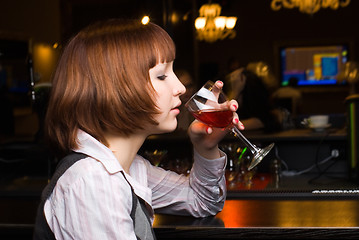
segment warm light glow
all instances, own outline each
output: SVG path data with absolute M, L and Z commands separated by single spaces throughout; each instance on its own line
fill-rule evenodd
M 354 221 L 358 217 L 358 213 L 353 213 L 353 210 L 355 207 L 356 202 L 354 201 L 349 203 L 344 206 L 335 202 L 329 202 L 303 201 L 300 203 L 301 207 L 297 207 L 297 203 L 290 201 L 284 201 L 277 205 L 276 209 L 276 213 L 278 221 L 276 224 L 279 227 L 305 226 L 320 227 L 328 227 L 345 226 L 349 224 Z M 346 216 L 346 221 L 343 221 L 342 216 Z M 318 214 L 319 211 L 322 214 Z
M 214 21 L 215 21 L 215 24 L 216 28 L 221 29 L 221 30 L 225 28 L 226 24 L 226 17 L 216 17 Z
M 195 28 L 198 29 L 203 29 L 205 27 L 206 23 L 206 19 L 203 17 L 198 17 L 195 21 Z
M 48 61 L 52 56 L 51 57 L 52 53 L 51 48 L 49 45 L 43 44 L 37 44 L 39 45 L 35 45 L 35 55 L 39 56 L 38 57 L 38 60 L 44 62 Z
M 39 76 L 39 77 L 38 81 L 43 82 L 50 82 L 51 76 L 56 66 L 58 60 L 59 54 L 59 48 L 54 48 L 54 45 L 47 44 L 43 43 L 36 43 L 33 47 L 33 54 L 34 70 L 37 76 Z
M 237 19 L 236 17 L 227 17 L 226 22 L 226 28 L 231 29 L 233 29 L 235 27 Z
M 226 200 L 225 204 L 225 208 L 219 213 L 218 213 L 216 217 L 223 220 L 224 223 L 226 228 L 243 227 L 247 227 L 246 222 L 249 218 L 246 217 L 252 215 L 250 209 L 248 209 L 248 204 L 247 206 L 246 201 L 242 201 Z
M 173 12 L 170 17 L 172 23 L 175 24 L 179 23 L 180 19 L 180 17 L 178 13 L 177 12 Z
M 149 16 L 144 16 L 141 21 L 141 22 L 143 25 L 147 25 L 148 24 L 150 20 Z
M 345 7 L 349 5 L 350 1 L 351 0 L 315 0 L 317 1 L 311 0 L 272 0 L 271 5 L 272 10 L 277 11 L 281 9 L 282 7 L 285 8 L 291 9 L 296 8 L 298 8 L 300 12 L 306 13 L 309 14 L 313 14 L 320 10 L 322 8 L 330 8 L 334 10 L 336 10 L 340 7 Z
M 238 17 L 232 17 L 220 16 L 221 10 L 221 5 L 214 3 L 209 3 L 201 6 L 199 13 L 199 17 L 195 21 L 195 27 L 197 31 L 197 39 L 202 40 L 209 42 L 213 42 L 227 38 L 235 38 L 236 33 L 233 29 L 235 26 Z

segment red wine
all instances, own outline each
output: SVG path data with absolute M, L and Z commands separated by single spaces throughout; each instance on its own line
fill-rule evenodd
M 203 111 L 198 111 L 192 112 L 193 116 L 200 121 L 212 127 L 224 128 L 231 124 L 233 118 L 233 114 L 232 111 L 228 110 L 223 111 L 213 110 L 201 110 Z

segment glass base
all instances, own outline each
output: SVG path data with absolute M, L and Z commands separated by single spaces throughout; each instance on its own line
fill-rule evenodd
M 271 143 L 271 144 L 262 149 L 261 149 L 256 153 L 254 155 L 252 159 L 251 163 L 248 168 L 249 171 L 259 164 L 262 160 L 271 150 L 274 146 L 274 143 Z

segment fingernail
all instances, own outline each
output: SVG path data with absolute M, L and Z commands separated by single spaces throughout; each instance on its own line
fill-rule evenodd
M 237 123 L 238 125 L 239 119 L 236 118 L 235 121 L 236 125 Z
M 212 129 L 209 127 L 207 127 L 206 130 L 207 134 L 211 134 L 212 133 Z
M 216 83 L 217 84 L 218 84 L 222 87 L 224 85 L 222 81 L 221 80 L 217 80 Z
M 235 105 L 232 106 L 236 109 L 234 110 L 237 110 L 237 106 Z

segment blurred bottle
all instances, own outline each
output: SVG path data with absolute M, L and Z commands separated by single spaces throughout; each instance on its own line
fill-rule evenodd
M 274 158 L 271 162 L 270 166 L 270 170 L 271 176 L 272 184 L 275 188 L 279 188 L 279 186 L 281 178 L 281 161 L 276 158 Z
M 234 160 L 231 158 L 229 158 L 228 163 L 228 164 L 225 175 L 227 183 L 228 189 L 232 189 L 236 188 L 237 182 L 237 177 L 238 173 L 236 168 Z

